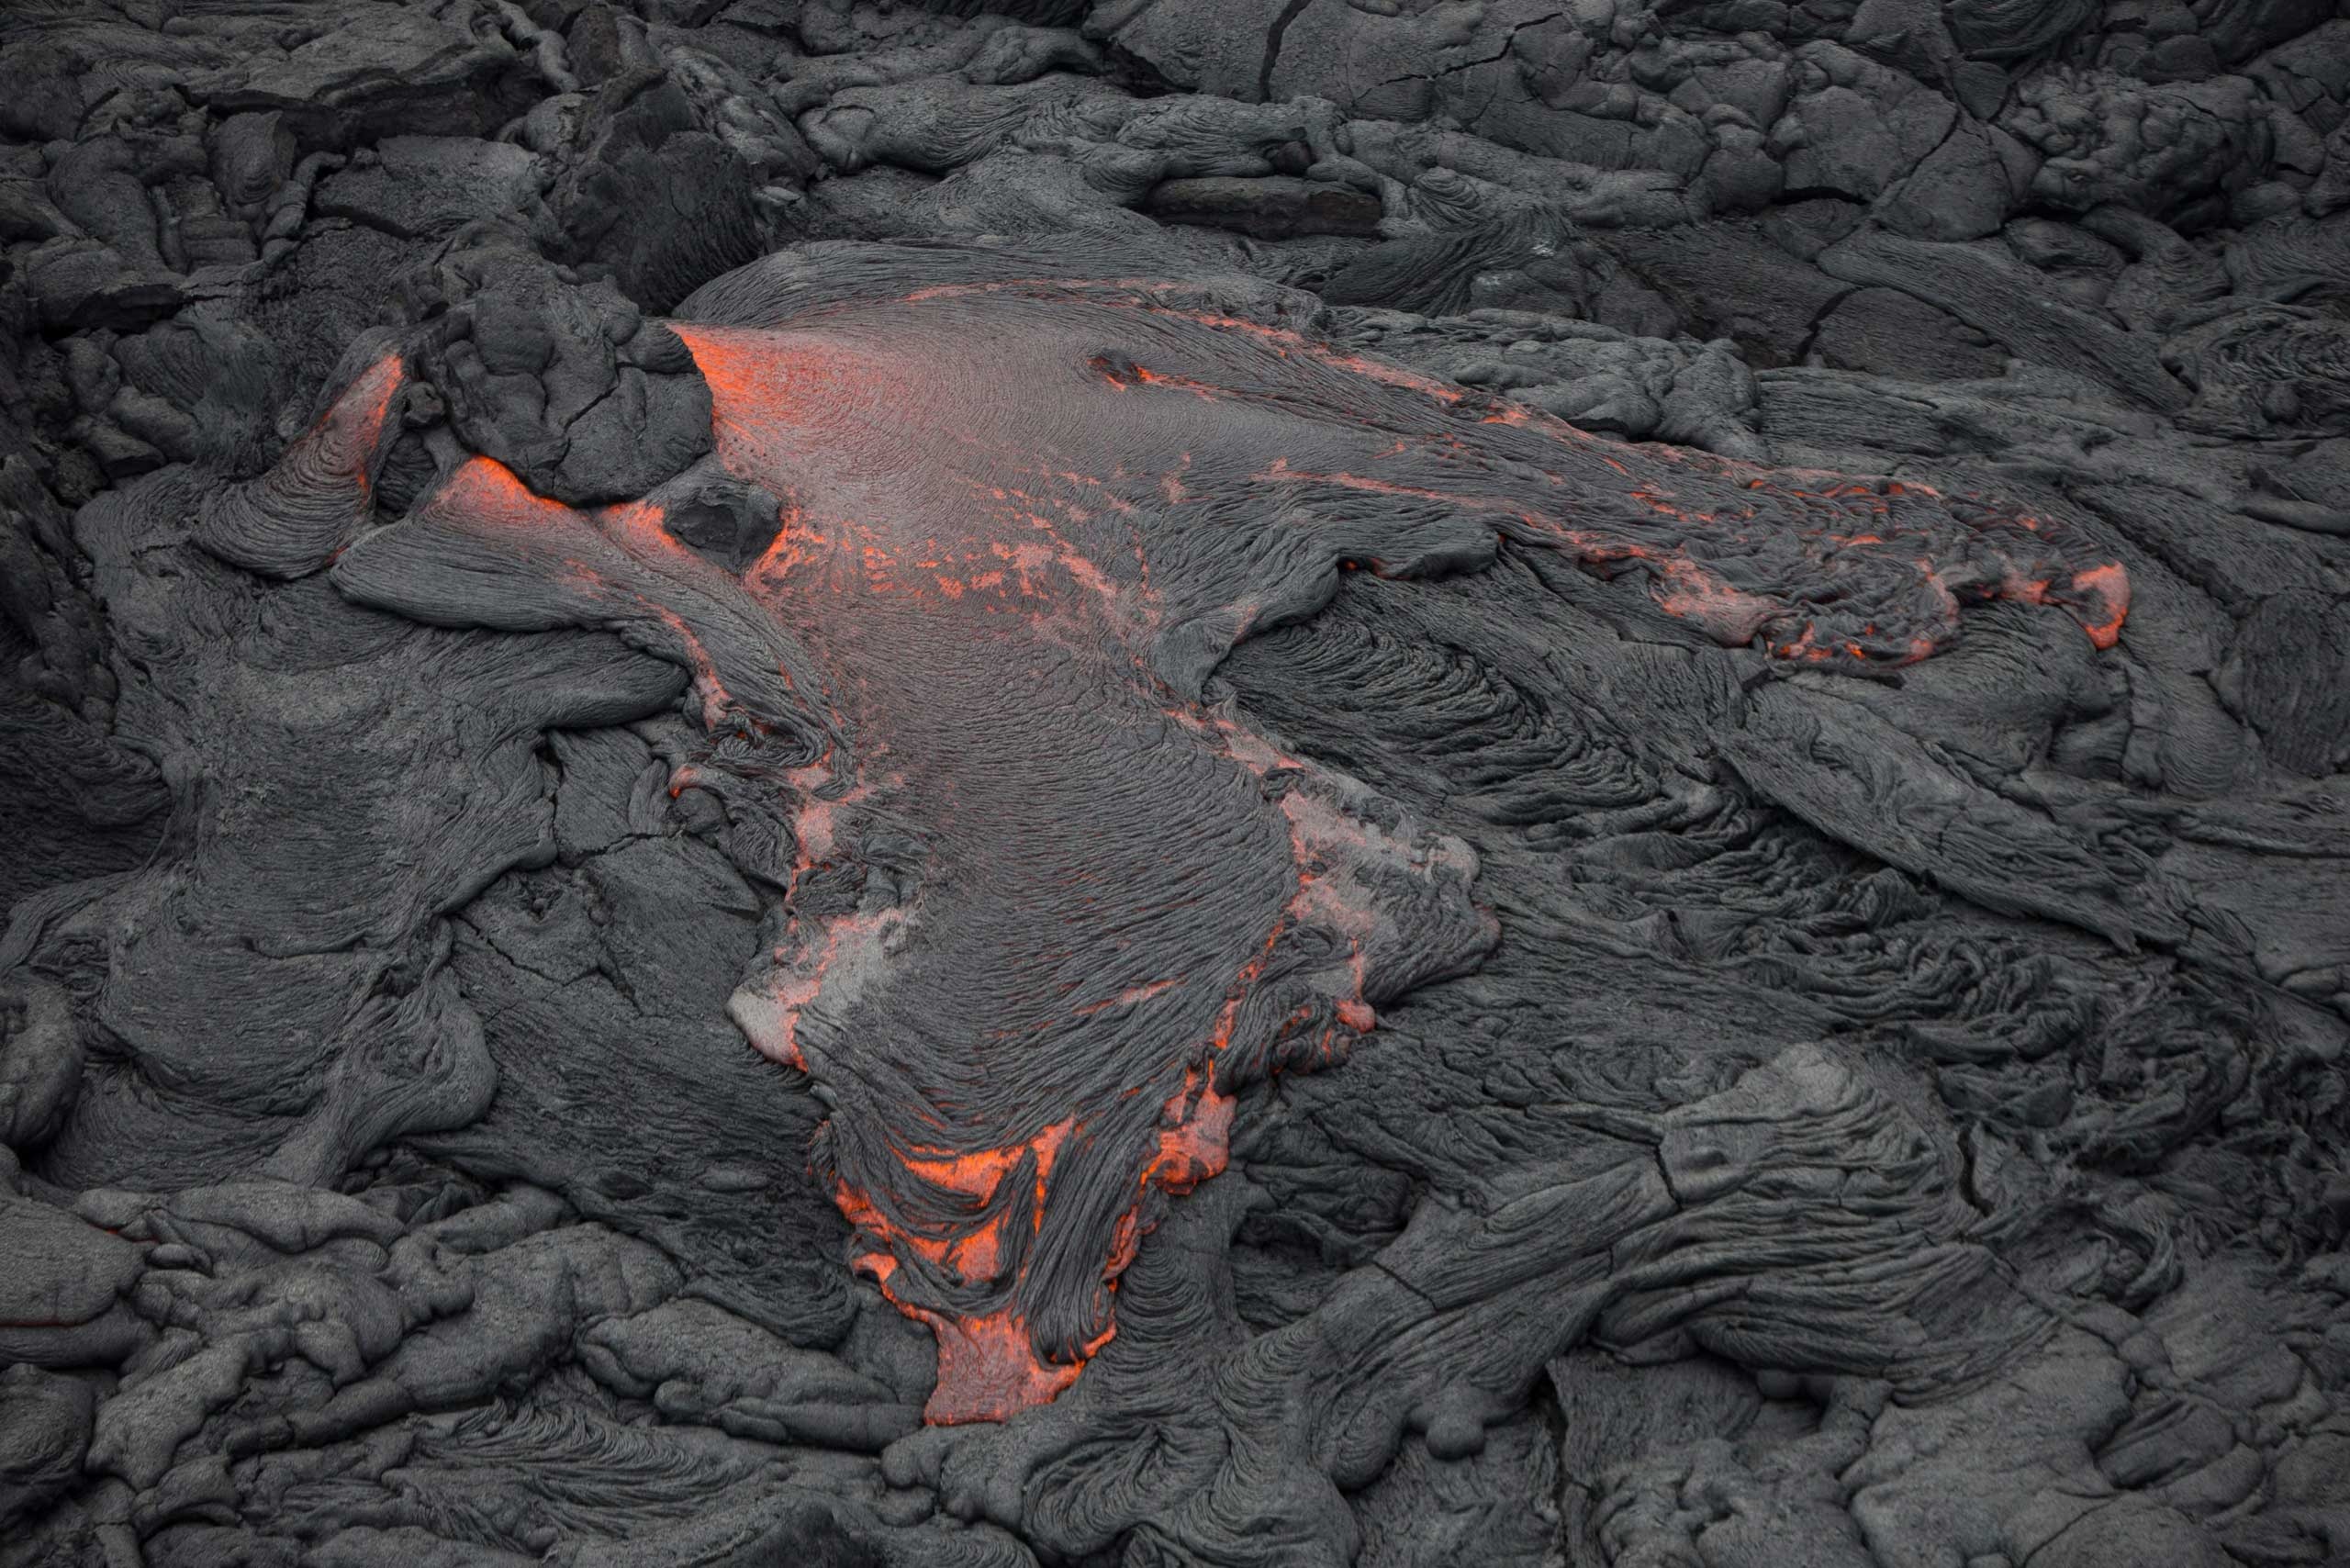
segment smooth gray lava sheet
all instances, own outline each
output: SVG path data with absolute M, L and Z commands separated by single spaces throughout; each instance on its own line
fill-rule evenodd
M 0 29 L 0 1568 L 2283 1568 L 2350 1560 L 2350 4 L 2293 0 L 17 0 Z

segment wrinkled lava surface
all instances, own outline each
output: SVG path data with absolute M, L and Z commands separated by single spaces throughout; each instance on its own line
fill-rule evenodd
M 1499 934 L 1473 902 L 1474 856 L 1356 782 L 1297 759 L 1214 700 L 1206 678 L 1239 638 L 1316 610 L 1343 573 L 1476 570 L 1503 544 L 1562 551 L 1597 576 L 1642 575 L 1655 610 L 1782 661 L 1863 666 L 1921 659 L 1953 636 L 1964 603 L 1996 598 L 2061 606 L 2109 646 L 2128 607 L 2121 567 L 2075 551 L 2051 523 L 1912 485 L 1762 470 L 1697 454 L 1605 442 L 1520 408 L 1326 348 L 1287 330 L 1181 307 L 1147 280 L 940 286 L 772 321 L 736 301 L 726 321 L 672 322 L 711 389 L 718 464 L 775 526 L 744 565 L 712 563 L 671 527 L 692 498 L 682 480 L 629 505 L 580 512 L 537 496 L 487 457 L 456 468 L 405 522 L 359 543 L 337 569 L 346 591 L 441 619 L 510 591 L 514 626 L 603 620 L 693 667 L 716 745 L 709 771 L 764 790 L 789 834 L 783 920 L 731 1010 L 763 1053 L 811 1075 L 834 1109 L 814 1157 L 855 1230 L 854 1262 L 940 1340 L 933 1422 L 999 1418 L 1062 1390 L 1116 1328 L 1115 1285 L 1169 1194 L 1224 1169 L 1235 1086 L 1268 1071 L 1331 1062 L 1404 991 L 1476 964 Z M 386 375 L 372 374 L 346 396 L 380 420 Z

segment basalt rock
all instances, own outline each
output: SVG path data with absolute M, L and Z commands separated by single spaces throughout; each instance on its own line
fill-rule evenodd
M 2330 1562 L 2350 1546 L 2350 66 L 2331 6 L 1143 0 L 883 7 L 844 0 L 357 0 L 307 8 L 87 0 L 0 26 L 0 1564 L 514 1565 L 1761 1563 L 2069 1568 Z

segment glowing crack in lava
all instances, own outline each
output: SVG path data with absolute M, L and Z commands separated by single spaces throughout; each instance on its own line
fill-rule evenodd
M 1596 572 L 1644 571 L 1659 610 L 1790 660 L 1909 661 L 1952 636 L 1962 600 L 1998 597 L 2065 605 L 2103 647 L 2127 608 L 2120 567 L 2071 555 L 2057 528 L 1914 487 L 1767 472 L 1693 454 L 1624 445 L 1252 322 L 1178 308 L 1148 281 L 952 284 L 784 311 L 752 279 L 674 324 L 712 390 L 717 459 L 634 503 L 586 514 L 540 498 L 486 458 L 458 467 L 403 521 L 352 545 L 334 578 L 352 597 L 444 624 L 609 627 L 690 667 L 715 746 L 695 782 L 789 828 L 780 923 L 731 1012 L 761 1051 L 810 1075 L 834 1108 L 812 1155 L 854 1230 L 854 1260 L 941 1349 L 931 1421 L 999 1418 L 1058 1394 L 1115 1329 L 1115 1285 L 1165 1200 L 1224 1169 L 1236 1087 L 1270 1070 L 1330 1062 L 1402 992 L 1477 963 L 1497 935 L 1471 902 L 1473 856 L 1359 784 L 1299 759 L 1202 694 L 1208 673 L 1238 639 L 1325 603 L 1344 564 L 1395 574 L 1482 567 L 1501 540 L 1568 553 Z M 678 510 L 720 479 L 762 499 L 773 540 L 738 572 L 706 558 L 670 532 Z

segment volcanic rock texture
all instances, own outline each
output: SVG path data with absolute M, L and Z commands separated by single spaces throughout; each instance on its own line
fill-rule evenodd
M 1373 1565 L 1377 1568 L 2204 1568 L 2350 1562 L 2350 8 L 2317 0 L 1052 0 L 887 6 L 827 0 L 18 0 L 0 28 L 0 1568 Z

